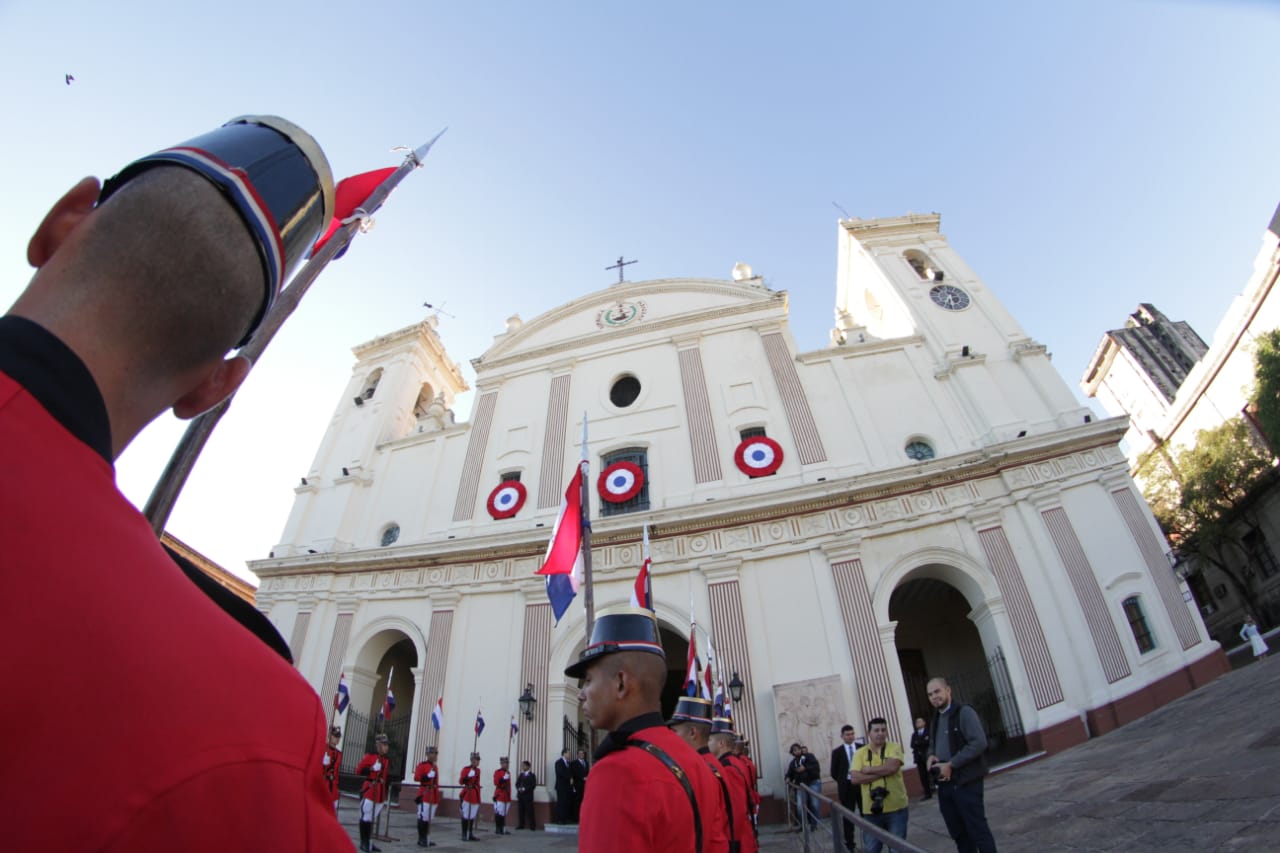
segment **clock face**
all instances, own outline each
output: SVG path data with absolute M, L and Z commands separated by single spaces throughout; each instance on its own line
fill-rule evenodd
M 932 287 L 929 293 L 933 302 L 944 309 L 955 311 L 961 310 L 969 306 L 970 298 L 965 291 L 953 285 L 943 284 Z
M 597 324 L 598 328 L 615 327 L 620 327 L 628 324 L 635 320 L 644 318 L 646 310 L 645 302 L 618 302 L 601 310 L 597 316 Z

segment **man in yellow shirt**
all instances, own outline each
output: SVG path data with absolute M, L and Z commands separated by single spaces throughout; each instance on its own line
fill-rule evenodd
M 868 722 L 868 743 L 855 753 L 848 781 L 860 786 L 861 805 L 864 818 L 892 835 L 905 838 L 907 833 L 908 813 L 908 799 L 902 772 L 904 752 L 901 745 L 888 741 L 887 721 L 878 716 Z M 884 843 L 878 839 L 867 837 L 865 841 L 867 853 L 879 853 Z

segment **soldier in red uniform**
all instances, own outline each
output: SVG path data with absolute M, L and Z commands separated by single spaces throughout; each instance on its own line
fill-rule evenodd
M 756 765 L 750 756 L 750 744 L 748 740 L 739 736 L 735 741 L 735 756 L 744 768 L 746 776 L 750 784 L 752 795 L 752 820 L 753 826 L 756 830 L 756 836 L 758 841 L 758 816 L 761 799 L 758 788 L 758 773 Z
M 362 797 L 359 830 L 361 841 L 360 850 L 376 853 L 382 849 L 372 844 L 372 833 L 374 822 L 380 814 L 387 799 L 390 767 L 388 737 L 384 734 L 380 734 L 375 737 L 375 752 L 365 755 L 355 770 L 357 774 L 366 777 L 361 790 Z
M 496 835 L 512 834 L 505 829 L 505 819 L 510 807 L 511 797 L 511 775 L 509 769 L 509 758 L 505 756 L 500 758 L 500 769 L 495 771 L 493 779 L 495 788 L 493 796 L 493 804 Z
M 751 817 L 753 811 L 751 789 L 744 766 L 737 762 L 733 754 L 735 738 L 731 719 L 726 718 L 714 718 L 709 741 L 710 752 L 722 766 L 722 777 L 732 799 L 731 818 L 734 824 L 734 836 L 739 841 L 742 853 L 756 853 L 759 847 Z
M 339 775 L 342 756 L 342 752 L 338 745 L 341 741 L 342 733 L 340 727 L 334 726 L 329 729 L 328 742 L 321 762 L 326 785 L 333 801 L 336 816 L 339 802 Z
M 420 787 L 415 801 L 417 805 L 417 821 L 418 837 L 417 846 L 422 847 L 435 846 L 435 842 L 430 841 L 430 824 L 438 807 L 440 795 L 439 782 L 439 769 L 436 763 L 438 749 L 434 746 L 428 746 L 426 760 L 419 763 L 415 769 L 413 777 Z
M 462 840 L 467 841 L 478 841 L 473 833 L 481 799 L 481 778 L 480 763 L 481 757 L 478 752 L 472 752 L 470 759 L 470 764 L 462 769 L 459 776 L 459 783 L 462 787 L 460 798 L 460 805 L 462 817 Z
M 570 677 L 582 679 L 579 698 L 585 715 L 593 727 L 611 731 L 594 756 L 591 787 L 586 790 L 581 813 L 578 849 L 584 853 L 646 853 L 659 850 L 669 853 L 728 853 L 723 800 L 715 775 L 692 748 L 667 728 L 660 712 L 660 695 L 668 672 L 654 613 L 643 609 L 628 609 L 600 615 L 594 624 L 590 643 L 564 672 Z
M 712 726 L 712 702 L 700 697 L 684 697 L 679 698 L 673 717 L 668 722 L 668 726 L 695 750 L 711 770 L 718 782 L 724 806 L 726 821 L 724 831 L 729 840 L 729 850 L 734 853 L 742 849 L 739 822 L 742 812 L 742 804 L 734 802 L 730 788 L 725 779 L 721 764 L 711 752 L 708 744 Z

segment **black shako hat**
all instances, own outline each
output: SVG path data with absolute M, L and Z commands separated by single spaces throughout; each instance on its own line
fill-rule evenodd
M 136 160 L 104 183 L 98 203 L 103 203 L 130 180 L 152 167 L 175 164 L 197 172 L 216 186 L 239 213 L 257 247 L 265 275 L 263 302 L 239 346 L 243 345 L 262 322 L 288 276 L 330 222 L 335 210 L 335 189 L 332 173 L 325 155 L 312 135 L 286 120 L 275 116 L 242 116 L 210 132 Z
M 579 659 L 564 670 L 566 676 L 579 679 L 598 658 L 614 653 L 635 651 L 655 654 L 665 660 L 656 619 L 652 611 L 640 608 L 627 608 L 599 615 L 593 626 L 590 643 L 579 655 Z
M 712 706 L 710 701 L 700 697 L 680 696 L 673 714 L 666 724 L 670 726 L 683 722 L 690 722 L 710 725 L 712 721 Z
M 711 734 L 721 734 L 734 735 L 733 721 L 729 718 L 723 717 L 715 717 L 711 722 Z

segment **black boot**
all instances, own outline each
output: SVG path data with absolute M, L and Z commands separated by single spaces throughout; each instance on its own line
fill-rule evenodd
M 426 845 L 425 829 L 426 823 L 419 818 L 417 821 L 417 846 L 421 847 L 425 847 Z
M 359 821 L 360 851 L 370 851 L 372 824 L 364 821 Z
M 424 835 L 425 843 L 421 846 L 427 847 L 436 846 L 435 842 L 430 840 L 430 821 L 424 821 Z
M 495 833 L 501 835 L 507 834 L 504 827 L 505 821 L 505 817 L 500 815 L 495 815 L 494 819 L 495 823 Z
M 476 822 L 476 818 L 472 818 L 468 823 L 468 832 L 467 841 L 478 841 L 474 833 Z
M 464 841 L 468 840 L 468 825 L 469 821 L 463 817 L 461 824 L 462 840 Z

